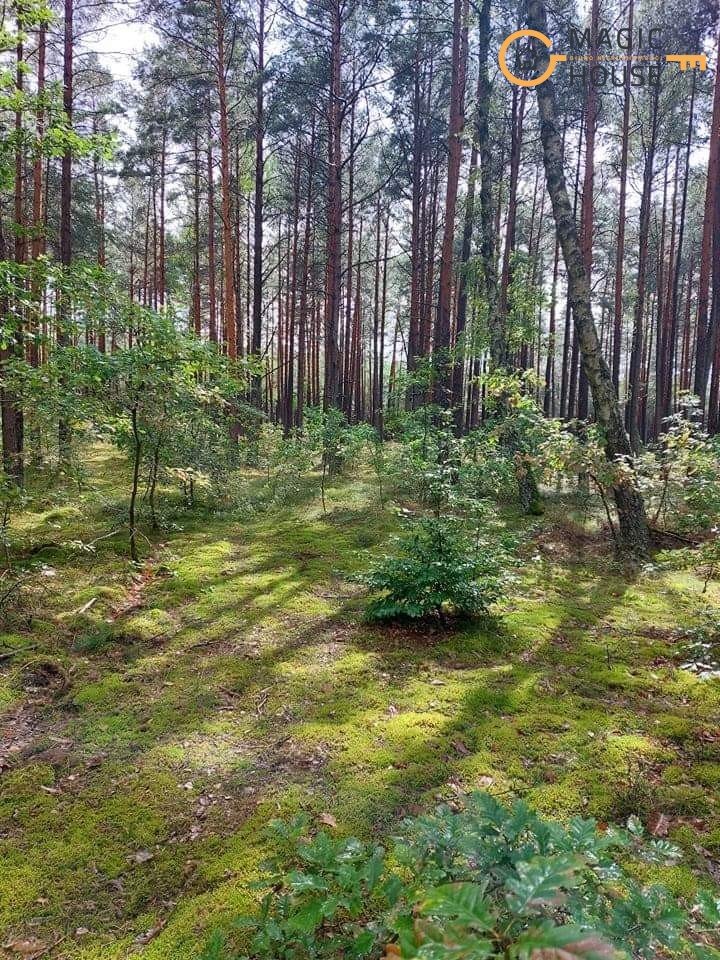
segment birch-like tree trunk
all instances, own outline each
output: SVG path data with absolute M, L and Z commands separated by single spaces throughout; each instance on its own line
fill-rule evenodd
M 604 435 L 606 457 L 613 463 L 631 458 L 633 452 L 624 425 L 610 370 L 603 356 L 592 312 L 590 285 L 565 180 L 562 143 L 557 123 L 553 80 L 548 80 L 536 87 L 546 179 L 568 278 L 568 296 L 571 301 L 583 367 L 592 396 L 596 417 Z M 630 476 L 621 471 L 612 489 L 619 519 L 618 529 L 619 547 L 624 552 L 637 555 L 648 553 L 650 537 L 643 499 Z M 544 0 L 527 0 L 527 18 L 529 27 L 548 35 L 547 18 Z M 543 47 L 539 71 L 547 68 L 548 56 Z

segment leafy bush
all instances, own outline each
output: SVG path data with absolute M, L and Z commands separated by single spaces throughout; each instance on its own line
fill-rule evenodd
M 684 411 L 666 420 L 666 432 L 661 435 L 655 448 L 645 453 L 639 462 L 645 495 L 653 522 L 660 523 L 667 529 L 677 529 L 691 533 L 709 530 L 720 521 L 720 443 L 717 437 L 709 437 L 700 431 Z
M 436 615 L 442 620 L 446 612 L 458 615 L 474 615 L 487 614 L 489 606 L 502 596 L 505 570 L 511 561 L 508 538 L 477 540 L 474 544 L 461 530 L 461 521 L 456 518 L 432 517 L 414 521 L 406 537 L 395 539 L 399 549 L 396 555 L 384 557 L 361 581 L 372 591 L 382 594 L 370 602 L 366 612 L 369 619 L 384 620 L 406 617 L 420 618 Z
M 309 444 L 301 436 L 293 435 L 286 438 L 280 426 L 265 422 L 260 429 L 256 446 L 258 466 L 264 471 L 266 479 L 265 493 L 268 504 L 285 504 L 297 501 L 305 490 L 306 478 L 313 465 L 313 452 Z
M 308 839 L 306 819 L 300 817 L 290 824 L 272 824 L 285 852 L 261 886 L 265 891 L 259 916 L 244 916 L 237 923 L 245 944 L 240 953 L 230 953 L 217 937 L 206 956 L 262 960 L 309 960 L 313 958 L 414 958 L 418 960 L 612 960 L 684 956 L 707 960 L 720 957 L 705 929 L 720 922 L 720 899 L 704 891 L 693 905 L 683 905 L 663 886 L 641 886 L 622 865 L 628 861 L 671 862 L 679 856 L 675 848 L 665 840 L 645 840 L 640 822 L 631 818 L 626 829 L 600 829 L 595 821 L 575 818 L 566 825 L 541 819 L 520 801 L 506 807 L 487 794 L 477 793 L 457 812 L 443 806 L 430 815 L 406 822 L 387 853 L 382 847 L 330 836 L 325 830 Z

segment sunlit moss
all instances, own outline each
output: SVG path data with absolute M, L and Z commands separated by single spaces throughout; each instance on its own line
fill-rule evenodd
M 50 543 L 54 576 L 43 580 L 29 627 L 14 628 L 2 648 L 35 646 L 27 656 L 51 655 L 69 667 L 68 686 L 41 704 L 37 747 L 54 749 L 53 735 L 68 742 L 66 755 L 39 761 L 20 755 L 3 775 L 0 802 L 0 927 L 18 935 L 32 918 L 35 936 L 65 935 L 62 955 L 70 960 L 118 960 L 133 951 L 152 960 L 196 960 L 209 930 L 229 924 L 257 895 L 250 887 L 273 848 L 264 828 L 273 817 L 331 814 L 341 832 L 381 836 L 403 814 L 475 787 L 521 794 L 543 813 L 562 818 L 579 813 L 610 821 L 660 811 L 675 819 L 670 836 L 688 853 L 683 866 L 643 874 L 689 896 L 704 865 L 694 846 L 720 853 L 720 827 L 715 796 L 720 780 L 713 744 L 697 737 L 717 723 L 718 687 L 676 667 L 672 632 L 684 616 L 691 620 L 702 586 L 690 573 L 642 575 L 629 584 L 605 557 L 527 563 L 496 621 L 461 624 L 455 631 L 383 629 L 361 623 L 358 586 L 343 576 L 363 568 L 399 525 L 392 512 L 379 510 L 372 477 L 334 478 L 323 514 L 314 477 L 298 503 L 238 518 L 178 510 L 172 526 L 148 537 L 142 574 L 128 564 L 124 517 L 127 471 L 124 460 L 101 448 L 93 452 L 92 479 L 84 493 L 49 491 L 37 509 L 19 517 L 15 531 L 25 544 Z M 12 657 L 0 698 L 14 710 L 25 696 L 17 678 L 26 654 Z M 119 530 L 89 553 L 76 545 Z M 135 939 L 165 923 L 145 946 Z M 508 524 L 525 523 L 508 512 Z

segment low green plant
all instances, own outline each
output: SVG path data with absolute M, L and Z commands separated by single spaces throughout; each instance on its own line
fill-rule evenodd
M 712 930 L 720 920 L 720 898 L 705 890 L 693 904 L 683 903 L 662 886 L 639 884 L 628 868 L 631 862 L 670 863 L 680 854 L 668 841 L 645 838 L 640 821 L 630 817 L 626 829 L 602 828 L 593 820 L 575 818 L 565 825 L 541 818 L 520 801 L 507 806 L 486 793 L 472 794 L 458 811 L 444 806 L 427 816 L 405 822 L 389 848 L 332 835 L 324 829 L 309 837 L 307 818 L 271 825 L 282 851 L 259 886 L 264 892 L 258 915 L 241 917 L 237 922 L 241 946 L 233 951 L 215 935 L 206 956 L 259 960 L 309 960 L 313 958 L 405 958 L 411 960 L 619 960 L 679 957 L 718 960 Z
M 710 437 L 699 429 L 694 419 L 692 398 L 685 397 L 684 409 L 666 420 L 664 433 L 659 437 L 657 443 L 639 459 L 638 465 L 651 521 L 663 528 L 693 534 L 707 531 L 720 522 L 720 444 L 717 437 Z
M 302 495 L 306 487 L 308 475 L 313 466 L 313 451 L 309 443 L 300 435 L 285 436 L 281 427 L 270 423 L 263 423 L 260 429 L 257 442 L 257 463 L 265 475 L 265 496 L 268 504 L 284 504 L 297 501 Z
M 474 542 L 465 532 L 460 519 L 453 517 L 427 517 L 412 521 L 407 534 L 395 540 L 397 550 L 395 554 L 383 557 L 370 572 L 359 578 L 371 591 L 378 594 L 367 606 L 366 615 L 370 620 L 414 619 L 435 616 L 443 620 L 446 614 L 464 616 L 487 615 L 490 606 L 502 597 L 506 571 L 511 562 L 508 537 L 476 538 Z

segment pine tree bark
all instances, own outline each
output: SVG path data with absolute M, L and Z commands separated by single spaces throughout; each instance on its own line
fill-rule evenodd
M 297 398 L 295 424 L 300 430 L 303 426 L 306 385 L 307 344 L 308 299 L 309 272 L 310 266 L 313 199 L 313 188 L 315 157 L 315 112 L 312 116 L 308 155 L 308 180 L 304 219 L 303 254 L 299 313 Z
M 651 202 L 657 134 L 658 104 L 658 86 L 654 88 L 650 136 L 646 151 L 639 224 L 637 284 L 633 318 L 633 328 L 628 381 L 625 423 L 634 449 L 638 450 L 642 442 L 639 421 L 639 403 L 642 385 L 641 372 L 644 341 L 644 321 L 649 229 L 650 224 Z
M 631 98 L 630 80 L 631 75 L 629 62 L 624 74 L 623 97 L 623 113 L 621 139 L 618 227 L 616 242 L 614 297 L 612 367 L 613 384 L 619 397 L 620 369 L 623 320 L 623 285 L 625 226 L 627 198 L 627 175 L 629 144 L 629 129 Z M 634 9 L 634 0 L 629 0 L 628 15 L 628 34 L 632 39 L 633 33 Z
M 490 352 L 493 365 L 498 368 L 504 367 L 507 361 L 507 348 L 504 319 L 498 310 L 498 282 L 496 258 L 496 241 L 495 212 L 493 208 L 493 155 L 489 129 L 490 107 L 492 92 L 488 68 L 489 45 L 491 33 L 490 14 L 492 0 L 483 0 L 479 16 L 478 30 L 479 34 L 479 71 L 477 95 L 476 130 L 481 166 L 480 191 L 480 224 L 481 232 L 480 249 L 483 277 L 483 290 L 487 306 L 488 323 L 490 338 Z
M 214 343 L 218 343 L 217 314 L 215 238 L 215 197 L 214 166 L 212 140 L 212 132 L 209 128 L 208 133 L 207 160 L 208 199 L 208 293 L 209 315 L 209 340 Z
M 71 266 L 73 238 L 72 232 L 72 151 L 68 145 L 63 153 L 61 163 L 60 206 L 60 229 L 59 244 L 60 262 L 66 270 Z M 74 35 L 73 28 L 74 0 L 64 0 L 63 67 L 63 108 L 68 126 L 72 128 L 73 116 L 73 71 Z M 62 293 L 58 299 L 58 318 L 57 339 L 59 347 L 69 345 L 70 305 L 66 294 Z M 61 418 L 58 425 L 58 445 L 60 462 L 68 462 L 70 455 L 70 429 L 68 423 Z
M 223 246 L 223 284 L 222 321 L 228 358 L 233 361 L 237 356 L 235 292 L 235 264 L 230 170 L 230 141 L 227 98 L 225 38 L 225 15 L 221 0 L 215 0 L 217 59 L 216 67 L 219 110 L 221 211 Z
M 683 185 L 678 227 L 677 250 L 672 278 L 672 288 L 669 305 L 670 315 L 670 346 L 666 367 L 667 385 L 663 400 L 663 417 L 670 417 L 673 399 L 673 388 L 675 384 L 675 365 L 673 361 L 678 331 L 678 315 L 680 288 L 680 276 L 681 272 L 690 171 L 690 162 L 695 114 L 696 81 L 697 73 L 693 71 L 691 87 L 691 93 L 688 117 L 687 137 L 685 148 Z
M 410 374 L 415 368 L 420 346 L 420 335 L 423 269 L 423 251 L 422 234 L 424 186 L 423 181 L 423 165 L 425 142 L 425 128 L 421 82 L 423 74 L 422 64 L 423 52 L 423 27 L 422 22 L 423 0 L 418 0 L 418 11 L 416 27 L 415 52 L 413 66 L 413 109 L 412 162 L 411 235 L 410 258 L 411 266 L 407 369 Z M 417 392 L 414 388 L 410 388 L 407 399 L 409 408 L 416 406 L 418 401 Z
M 328 106 L 328 184 L 325 315 L 324 320 L 325 350 L 324 408 L 338 407 L 340 403 L 340 362 L 338 340 L 341 300 L 341 241 L 342 219 L 342 92 L 341 72 L 342 42 L 341 0 L 331 0 L 331 37 Z
M 265 0 L 258 0 L 257 73 L 256 84 L 255 123 L 255 164 L 253 230 L 253 285 L 251 355 L 258 364 L 261 356 L 262 338 L 263 273 L 264 175 L 265 162 L 264 153 L 265 114 L 264 103 L 265 39 Z M 259 370 L 252 375 L 251 392 L 251 399 L 254 405 L 259 408 L 262 402 L 262 377 Z
M 461 137 L 464 118 L 464 102 L 468 41 L 467 15 L 468 11 L 468 0 L 453 0 L 453 19 L 452 68 L 448 141 L 448 162 L 445 204 L 445 217 L 441 255 L 437 312 L 434 336 L 435 377 L 434 394 L 435 402 L 447 406 L 451 401 L 451 368 L 450 349 L 453 259 L 457 197 L 462 151 Z

